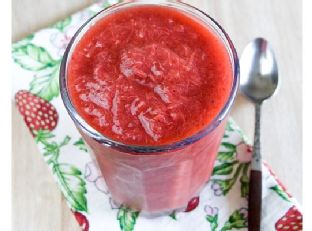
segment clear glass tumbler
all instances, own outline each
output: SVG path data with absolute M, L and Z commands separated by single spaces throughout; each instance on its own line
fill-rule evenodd
M 87 143 L 91 148 L 103 176 L 114 200 L 137 210 L 148 213 L 156 214 L 169 212 L 175 209 L 184 208 L 192 197 L 198 194 L 205 183 L 209 180 L 224 131 L 227 116 L 232 105 L 236 94 L 239 80 L 239 68 L 237 55 L 234 47 L 228 35 L 215 20 L 195 7 L 182 3 L 167 1 L 133 1 L 114 5 L 100 12 L 85 23 L 76 33 L 67 48 L 61 65 L 60 78 L 61 95 L 66 108 L 73 121 Z M 67 90 L 67 65 L 78 41 L 88 29 L 93 24 L 100 19 L 121 9 L 146 4 L 155 4 L 173 8 L 191 16 L 208 26 L 220 38 L 227 50 L 232 64 L 232 86 L 230 94 L 220 113 L 205 127 L 192 136 L 172 144 L 157 146 L 141 146 L 127 145 L 108 138 L 98 132 L 82 119 L 73 106 Z

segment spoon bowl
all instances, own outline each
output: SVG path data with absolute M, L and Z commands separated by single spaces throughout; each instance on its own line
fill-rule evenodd
M 240 76 L 241 80 L 240 84 L 240 88 L 244 95 L 248 97 L 252 101 L 256 103 L 260 103 L 273 95 L 276 91 L 278 84 L 278 70 L 276 61 L 275 56 L 273 51 L 266 40 L 262 38 L 257 38 L 249 43 L 244 50 L 240 60 L 241 72 Z

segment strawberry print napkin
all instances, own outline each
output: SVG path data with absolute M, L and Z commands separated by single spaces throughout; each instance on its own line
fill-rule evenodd
M 100 1 L 81 11 L 49 27 L 28 36 L 12 45 L 12 67 L 13 89 L 12 96 L 20 113 L 33 136 L 43 157 L 52 173 L 69 206 L 83 231 L 100 231 L 104 230 L 121 231 L 198 230 L 208 231 L 247 230 L 248 207 L 247 202 L 251 154 L 252 149 L 243 133 L 231 118 L 227 124 L 226 129 L 215 165 L 211 179 L 205 186 L 200 195 L 191 199 L 184 211 L 172 211 L 171 215 L 152 218 L 145 217 L 138 211 L 134 211 L 113 201 L 105 183 L 90 157 L 87 147 L 64 108 L 59 91 L 59 68 L 63 53 L 70 39 L 83 22 L 102 9 L 116 2 L 112 1 Z M 275 230 L 302 230 L 302 216 L 299 206 L 294 198 L 289 194 L 268 165 L 264 162 L 263 169 L 263 198 L 262 229 L 266 231 Z

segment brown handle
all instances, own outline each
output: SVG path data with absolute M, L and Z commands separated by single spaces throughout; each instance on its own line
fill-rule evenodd
M 251 170 L 250 176 L 249 189 L 248 210 L 248 230 L 251 231 L 260 231 L 261 212 L 262 192 L 262 173 L 261 171 Z

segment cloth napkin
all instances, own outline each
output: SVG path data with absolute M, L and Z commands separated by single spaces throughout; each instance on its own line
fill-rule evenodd
M 147 218 L 138 211 L 133 211 L 125 206 L 116 204 L 112 199 L 104 180 L 89 155 L 88 150 L 84 142 L 66 111 L 61 100 L 59 89 L 59 68 L 63 53 L 69 41 L 75 32 L 83 22 L 102 9 L 116 2 L 110 1 L 101 1 L 49 27 L 28 36 L 12 45 L 13 98 L 19 111 L 30 130 L 41 153 L 52 173 L 69 206 L 81 227 L 85 231 L 93 231 L 114 230 L 130 231 L 201 230 L 206 231 L 247 230 L 247 223 L 248 207 L 247 203 L 250 163 L 252 148 L 247 139 L 231 118 L 227 124 L 226 129 L 210 181 L 205 186 L 200 195 L 191 199 L 185 211 L 173 211 L 170 215 L 153 218 Z M 262 229 L 266 231 L 275 230 L 302 230 L 302 215 L 297 202 L 285 189 L 267 164 L 263 164 L 263 196 Z

